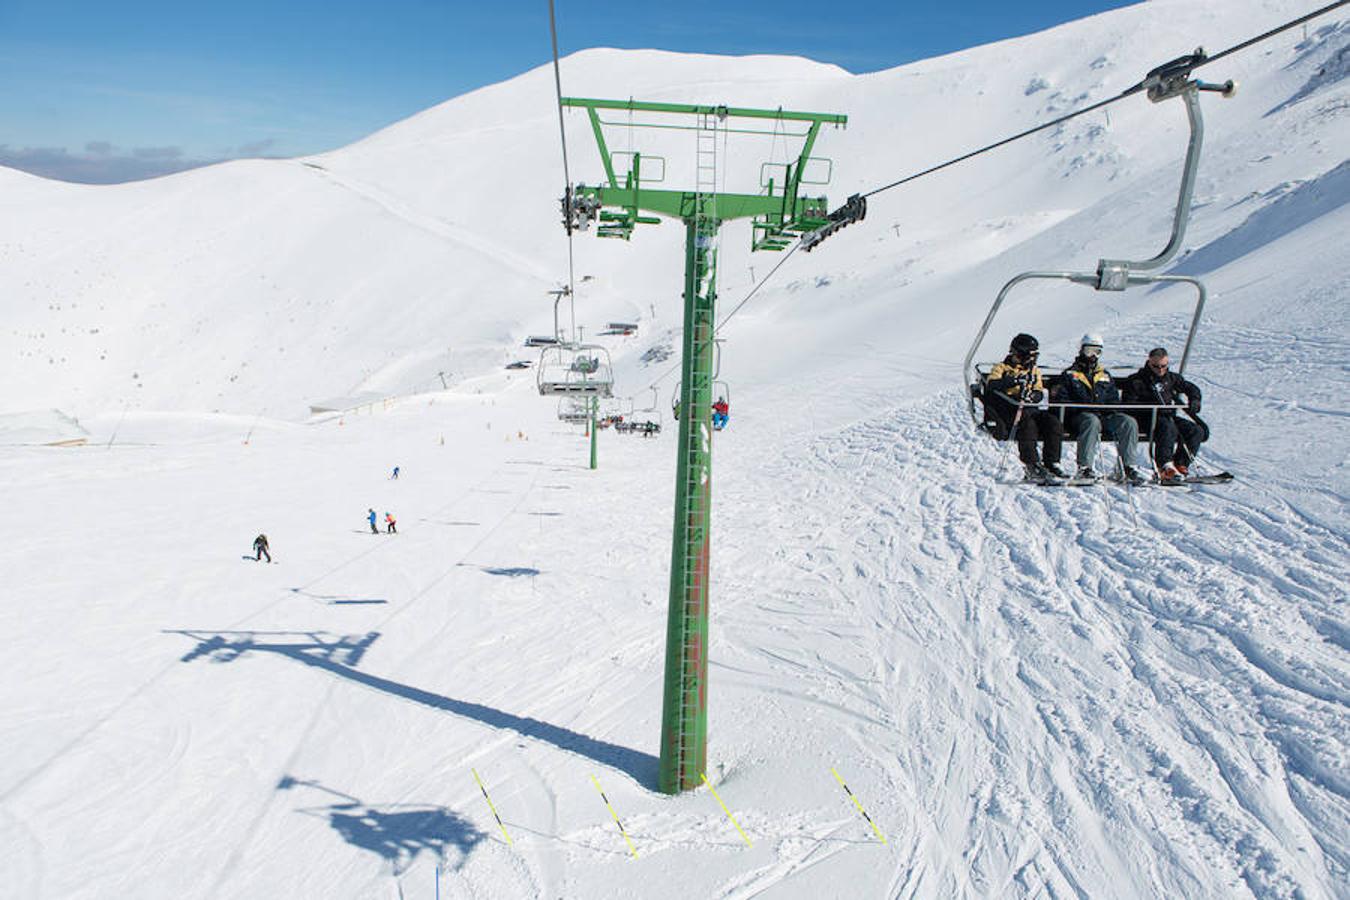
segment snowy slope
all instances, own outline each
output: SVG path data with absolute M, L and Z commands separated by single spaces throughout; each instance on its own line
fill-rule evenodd
M 1237 99 L 1204 98 L 1208 132 L 1191 231 L 1175 271 L 1204 276 L 1212 295 L 1189 374 L 1205 389 L 1209 463 L 1239 474 L 1226 488 L 1042 491 L 1014 486 L 1011 451 L 973 435 L 961 400 L 959 362 L 1000 285 L 1024 268 L 1094 267 L 1098 256 L 1151 255 L 1165 240 L 1186 131 L 1181 106 L 1134 100 L 874 200 L 868 220 L 789 262 L 724 331 L 734 419 L 716 444 L 709 775 L 753 845 L 747 846 L 707 790 L 669 798 L 655 792 L 674 442 L 602 434 L 599 472 L 585 469 L 586 443 L 521 376 L 500 370 L 525 334 L 552 328 L 548 289 L 566 272 L 555 204 L 561 178 L 548 68 L 456 99 L 342 150 L 308 160 L 238 163 L 111 189 L 60 185 L 1 170 L 0 284 L 11 326 L 0 338 L 7 409 L 75 413 L 89 444 L 76 449 L 0 445 L 0 476 L 11 513 L 0 527 L 7 653 L 0 657 L 0 893 L 21 897 L 1350 897 L 1350 617 L 1350 461 L 1346 50 L 1350 19 L 1331 17 L 1204 71 L 1243 81 Z M 589 50 L 563 61 L 566 92 L 847 111 L 849 129 L 823 135 L 818 151 L 835 159 L 834 201 L 1132 83 L 1148 67 L 1203 43 L 1213 51 L 1305 10 L 1294 2 L 1160 2 L 861 78 L 805 60 Z M 677 326 L 680 230 L 667 224 L 623 242 L 579 241 L 579 324 L 640 317 L 641 335 L 612 342 L 621 389 L 645 406 L 665 366 L 639 360 Z M 1099 295 L 1065 286 L 1012 300 L 982 356 L 1025 328 L 1040 334 L 1050 365 L 1088 328 L 1106 334 L 1108 361 L 1132 367 L 1153 344 L 1180 345 L 1191 307 L 1182 290 Z M 744 226 L 723 236 L 724 310 L 777 260 L 748 254 Z M 416 392 L 355 413 L 298 424 L 313 399 Z M 569 118 L 574 178 L 595 181 L 597 167 L 581 117 Z M 370 535 L 362 516 L 368 507 L 398 516 L 399 535 Z M 880 844 L 829 772 L 842 774 L 888 840 Z M 276 566 L 241 559 L 258 530 L 270 535 Z M 590 779 L 596 776 L 638 850 L 633 860 Z M 512 840 L 500 830 L 471 772 L 480 774 Z M 765 148 L 728 147 L 754 169 Z M 651 414 L 669 421 L 667 377 Z

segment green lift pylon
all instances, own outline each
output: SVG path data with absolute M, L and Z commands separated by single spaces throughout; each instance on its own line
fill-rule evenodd
M 811 153 L 822 124 L 845 125 L 845 115 L 680 104 L 564 98 L 562 106 L 585 109 L 597 142 L 606 178 L 604 186 L 568 185 L 562 203 L 567 231 L 587 231 L 593 223 L 598 237 L 629 239 L 637 224 L 659 224 L 661 215 L 678 219 L 685 224 L 684 324 L 677 464 L 659 776 L 659 790 L 672 794 L 699 787 L 706 767 L 710 520 L 712 496 L 712 434 L 709 420 L 712 397 L 716 292 L 716 238 L 721 225 L 735 219 L 752 217 L 752 250 L 783 250 L 798 236 L 829 225 L 827 199 L 799 194 Z M 602 131 L 604 126 L 688 129 L 696 132 L 696 175 L 693 190 L 652 189 L 643 185 L 641 153 L 632 152 L 622 181 Z M 768 179 L 761 194 L 717 192 L 717 137 L 730 133 L 802 138 L 802 146 L 795 162 L 784 164 L 781 184 Z M 692 117 L 693 124 L 632 122 L 633 113 Z M 773 120 L 773 131 L 729 126 L 733 120 Z M 604 121 L 600 114 L 603 110 L 627 112 L 628 121 Z

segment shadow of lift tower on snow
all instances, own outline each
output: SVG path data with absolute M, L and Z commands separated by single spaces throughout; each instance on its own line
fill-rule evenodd
M 269 653 L 282 656 L 387 694 L 477 721 L 489 726 L 513 731 L 525 737 L 545 742 L 626 773 L 640 785 L 651 790 L 656 790 L 658 759 L 654 756 L 529 717 L 514 714 L 480 704 L 448 697 L 365 672 L 356 668 L 364 654 L 380 635 L 377 631 L 359 635 L 336 636 L 321 632 L 267 631 L 225 631 L 190 629 L 166 629 L 165 633 L 179 634 L 198 642 L 182 659 L 184 663 L 204 658 L 216 663 L 229 663 L 248 653 Z

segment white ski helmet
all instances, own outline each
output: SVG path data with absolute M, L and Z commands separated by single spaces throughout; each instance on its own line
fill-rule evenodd
M 1087 348 L 1096 348 L 1099 355 L 1104 346 L 1104 342 L 1100 334 L 1096 333 L 1085 333 L 1080 340 L 1080 352 Z

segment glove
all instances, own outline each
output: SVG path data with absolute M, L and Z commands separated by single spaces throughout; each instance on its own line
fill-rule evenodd
M 1188 413 L 1193 416 L 1198 416 L 1201 411 L 1201 404 L 1197 401 L 1192 401 L 1188 403 L 1187 410 Z
M 1044 396 L 1044 392 L 1040 390 L 1032 390 L 1027 397 L 1028 402 L 1035 403 L 1040 403 Z

